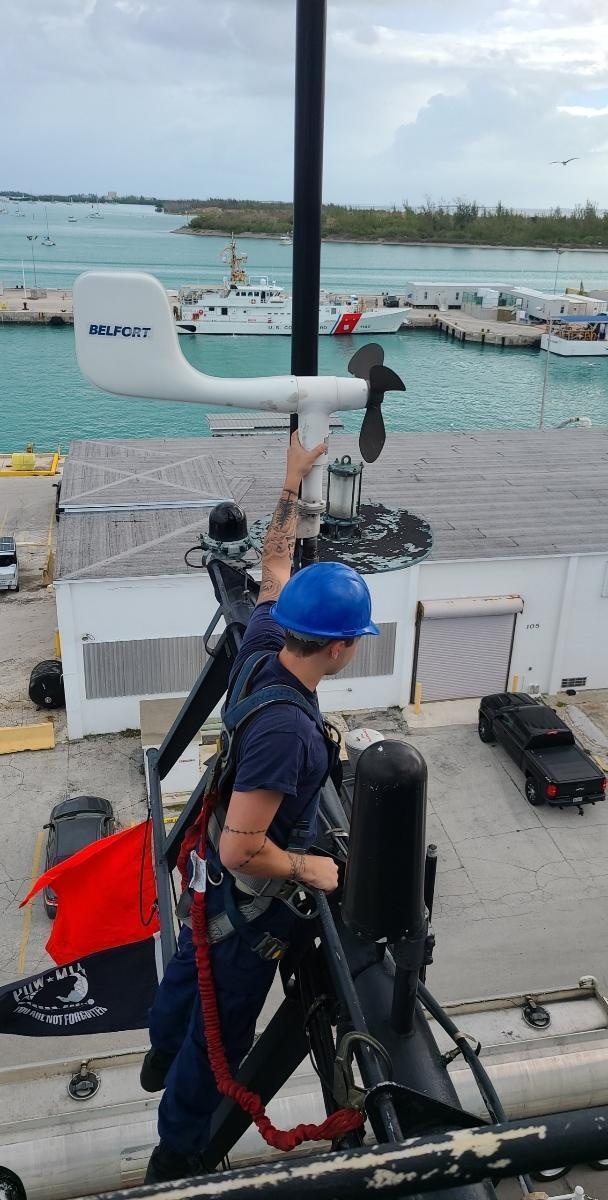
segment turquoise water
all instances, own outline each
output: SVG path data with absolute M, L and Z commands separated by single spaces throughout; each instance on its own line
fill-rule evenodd
M 41 449 L 77 437 L 205 435 L 208 427 L 201 407 L 114 399 L 86 385 L 75 362 L 73 330 L 0 326 L 0 450 L 12 449 L 33 438 Z M 49 231 L 57 246 L 47 249 L 34 242 L 34 264 L 26 232 L 46 233 L 44 205 L 21 204 L 21 218 L 8 203 L 9 214 L 0 214 L 0 280 L 10 287 L 21 280 L 22 260 L 28 287 L 33 283 L 34 268 L 38 285 L 67 286 L 86 267 L 140 267 L 151 271 L 170 287 L 188 282 L 221 280 L 226 269 L 219 258 L 225 239 L 178 236 L 171 232 L 181 221 L 140 207 L 102 206 L 103 220 L 89 220 L 87 206 L 48 205 Z M 537 425 L 546 358 L 536 350 L 513 350 L 451 342 L 430 330 L 410 331 L 382 338 L 388 363 L 406 380 L 406 396 L 388 396 L 384 406 L 387 428 L 395 430 L 461 429 L 508 426 L 523 427 Z M 383 290 L 402 291 L 406 279 L 493 281 L 514 281 L 552 291 L 556 260 L 554 252 L 336 244 L 322 246 L 322 285 L 348 292 Z M 181 338 L 182 349 L 193 364 L 211 374 L 240 376 L 289 373 L 289 338 Z M 608 424 L 608 363 L 591 359 L 560 360 L 550 359 L 546 412 L 547 424 L 556 424 L 570 416 L 587 415 L 597 424 Z M 265 274 L 289 286 L 291 250 L 272 240 L 241 239 L 238 246 L 248 254 L 251 275 Z M 565 253 L 560 260 L 560 285 L 608 286 L 608 253 Z M 326 374 L 345 374 L 349 358 L 363 338 L 321 338 L 319 370 Z M 358 428 L 358 417 L 345 414 L 346 427 Z M 76 224 L 67 221 L 71 213 L 79 218 Z

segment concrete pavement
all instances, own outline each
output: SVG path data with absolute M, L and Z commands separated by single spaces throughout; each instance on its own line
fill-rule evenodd
M 605 920 L 608 892 L 608 804 L 586 806 L 582 818 L 576 810 L 530 806 L 523 795 L 521 774 L 499 746 L 480 743 L 475 725 L 413 731 L 407 738 L 423 752 L 429 768 L 429 799 L 427 840 L 437 842 L 439 854 L 434 924 L 437 938 L 436 964 L 429 970 L 429 985 L 444 1000 L 576 983 L 582 974 L 595 974 L 604 990 L 608 988 L 608 933 Z

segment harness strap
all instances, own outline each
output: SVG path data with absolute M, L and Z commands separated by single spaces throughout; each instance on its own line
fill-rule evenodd
M 192 910 L 192 928 L 199 989 L 208 1058 L 219 1092 L 237 1103 L 252 1119 L 266 1143 L 281 1151 L 289 1151 L 307 1140 L 333 1140 L 341 1138 L 347 1133 L 362 1127 L 364 1120 L 363 1112 L 355 1108 L 345 1107 L 333 1113 L 319 1125 L 301 1124 L 290 1130 L 281 1130 L 274 1126 L 267 1115 L 261 1097 L 235 1080 L 230 1068 L 224 1046 L 212 965 L 210 944 L 207 936 L 206 895 L 204 891 L 198 891 L 194 894 Z M 207 822 L 212 806 L 212 798 L 208 796 L 205 801 L 201 823 L 200 852 L 204 859 L 207 837 Z
M 233 766 L 235 734 L 256 713 L 273 704 L 290 703 L 306 713 L 327 741 L 331 741 L 320 711 L 295 688 L 280 684 L 264 686 L 252 694 L 247 694 L 255 675 L 272 656 L 268 651 L 257 651 L 248 656 L 236 679 L 222 713 L 221 757 L 214 768 L 203 810 L 206 814 L 207 838 L 217 852 L 225 818 L 225 812 L 220 799 L 222 785 Z M 213 918 L 211 941 L 215 944 L 236 932 L 251 946 L 252 936 L 246 925 L 265 912 L 274 898 L 280 899 L 300 917 L 309 917 L 315 913 L 303 909 L 296 896 L 301 889 L 289 881 L 243 875 L 225 870 L 227 886 L 222 890 L 226 911 Z M 187 863 L 189 852 L 199 840 L 203 817 L 202 811 L 195 825 L 186 835 L 178 861 L 184 894 L 188 887 Z M 253 899 L 248 905 L 238 906 L 232 892 L 233 881 Z M 179 918 L 190 925 L 190 907 L 182 898 Z M 253 949 L 260 953 L 259 938 Z
M 266 651 L 254 651 L 246 659 L 228 694 L 222 710 L 222 720 L 234 702 L 238 703 L 248 692 L 253 677 L 265 662 L 270 659 L 273 653 Z

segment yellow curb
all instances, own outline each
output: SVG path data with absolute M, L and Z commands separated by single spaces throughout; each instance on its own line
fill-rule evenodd
M 54 726 L 51 720 L 38 724 L 9 727 L 0 727 L 0 754 L 8 754 L 30 750 L 51 749 L 55 747 Z

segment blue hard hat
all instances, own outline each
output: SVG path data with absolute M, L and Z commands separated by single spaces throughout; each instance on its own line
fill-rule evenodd
M 279 624 L 288 630 L 314 638 L 343 639 L 368 635 L 379 635 L 380 630 L 371 619 L 371 596 L 365 580 L 353 569 L 341 563 L 327 562 L 312 565 L 301 570 L 289 580 L 271 610 L 271 614 Z

